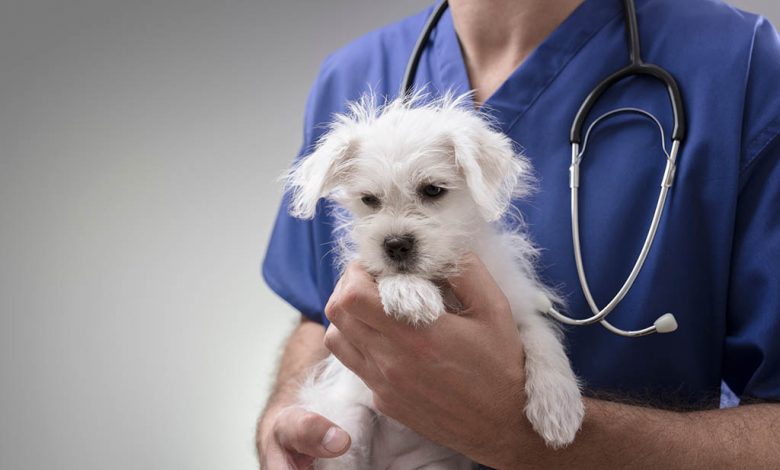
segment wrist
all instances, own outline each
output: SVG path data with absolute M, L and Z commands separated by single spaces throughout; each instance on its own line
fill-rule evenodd
M 480 450 L 471 458 L 482 464 L 498 469 L 531 468 L 525 466 L 532 464 L 533 460 L 528 455 L 529 449 L 537 444 L 544 447 L 544 442 L 533 429 L 525 414 L 526 399 L 524 370 L 520 369 L 519 373 L 515 374 L 499 408 L 500 412 L 492 427 L 492 432 L 486 435 Z

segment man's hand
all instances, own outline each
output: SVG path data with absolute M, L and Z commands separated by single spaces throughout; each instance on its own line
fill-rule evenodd
M 626 468 L 643 469 L 666 468 L 780 468 L 780 448 L 776 443 L 777 424 L 780 420 L 780 404 L 749 405 L 728 409 L 678 413 L 586 398 L 585 422 L 574 444 L 562 450 L 550 450 L 533 430 L 524 415 L 524 370 L 523 348 L 505 297 L 480 261 L 473 258 L 461 275 L 450 280 L 454 292 L 465 309 L 460 315 L 442 315 L 429 328 L 416 329 L 384 315 L 374 279 L 356 265 L 351 265 L 339 283 L 325 311 L 332 323 L 325 335 L 325 344 L 343 363 L 361 377 L 374 393 L 375 404 L 380 411 L 433 440 L 493 468 Z
M 336 457 L 346 452 L 350 445 L 350 437 L 346 432 L 327 419 L 317 414 L 306 411 L 299 407 L 293 406 L 281 409 L 273 418 L 273 424 L 265 435 L 260 436 L 259 446 L 261 462 L 261 468 L 265 470 L 301 470 L 311 468 L 315 458 L 331 458 Z
M 360 377 L 373 392 L 376 409 L 423 435 L 487 465 L 500 466 L 516 461 L 513 454 L 519 450 L 516 439 L 528 425 L 523 413 L 524 401 L 524 362 L 523 349 L 507 299 L 481 261 L 472 256 L 467 261 L 461 274 L 449 280 L 453 291 L 464 308 L 458 315 L 443 315 L 428 328 L 416 328 L 388 317 L 382 307 L 374 278 L 356 264 L 350 265 L 339 282 L 326 308 L 326 314 L 332 323 L 325 335 L 325 344 L 337 358 Z

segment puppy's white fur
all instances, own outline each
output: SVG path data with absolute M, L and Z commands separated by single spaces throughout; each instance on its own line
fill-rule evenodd
M 468 100 L 449 96 L 428 103 L 419 95 L 379 106 L 372 95 L 352 104 L 346 114 L 337 116 L 312 153 L 291 169 L 286 182 L 292 195 L 291 214 L 301 218 L 311 218 L 321 197 L 330 199 L 346 211 L 341 229 L 341 259 L 345 262 L 356 259 L 377 278 L 381 299 L 387 313 L 415 325 L 426 326 L 447 310 L 437 282 L 459 271 L 459 261 L 468 250 L 474 252 L 485 264 L 508 299 L 524 345 L 526 358 L 526 417 L 550 447 L 559 448 L 572 442 L 583 418 L 583 406 L 577 382 L 555 327 L 534 308 L 539 294 L 558 302 L 557 297 L 537 280 L 533 265 L 537 252 L 523 232 L 504 223 L 513 197 L 525 195 L 530 186 L 530 164 L 514 151 L 511 140 L 493 128 L 483 115 L 468 108 Z M 449 469 L 470 468 L 474 465 L 464 457 L 419 436 L 374 409 L 371 391 L 357 377 L 331 356 L 300 390 L 300 405 L 329 418 L 344 428 L 352 436 L 352 447 L 344 457 L 317 462 L 319 469 L 406 469 L 410 468 Z M 386 238 L 404 236 L 414 240 L 411 257 L 401 262 L 391 259 L 384 244 Z M 437 198 L 425 195 L 425 188 L 431 185 L 445 189 Z

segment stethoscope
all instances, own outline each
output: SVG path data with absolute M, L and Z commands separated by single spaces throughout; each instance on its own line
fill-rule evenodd
M 628 337 L 637 337 L 657 333 L 668 333 L 677 330 L 677 323 L 673 314 L 667 313 L 657 318 L 653 325 L 639 330 L 623 330 L 609 323 L 606 318 L 625 297 L 636 279 L 645 261 L 656 234 L 669 190 L 672 186 L 675 174 L 676 162 L 685 133 L 685 123 L 682 99 L 678 85 L 670 73 L 656 65 L 644 63 L 641 58 L 638 27 L 634 0 L 624 0 L 625 23 L 630 54 L 630 64 L 607 77 L 592 90 L 580 107 L 575 117 L 570 131 L 571 157 L 570 175 L 572 235 L 575 262 L 582 290 L 593 315 L 584 319 L 574 319 L 558 312 L 547 297 L 541 294 L 536 301 L 537 309 L 563 323 L 573 325 L 590 325 L 598 322 L 612 333 Z M 593 299 L 583 266 L 579 230 L 579 209 L 578 190 L 580 183 L 580 167 L 592 129 L 603 120 L 621 113 L 634 113 L 651 119 L 660 129 L 663 150 L 666 156 L 666 164 L 654 213 L 644 243 L 629 275 L 617 293 L 604 308 L 599 308 Z M 674 119 L 671 150 L 667 151 L 663 128 L 658 119 L 647 111 L 635 108 L 620 108 L 605 113 L 592 122 L 582 138 L 582 127 L 589 112 L 601 95 L 611 86 L 632 75 L 649 75 L 661 81 L 666 87 L 671 103 Z M 423 51 L 432 31 L 448 6 L 447 0 L 443 0 L 436 8 L 428 19 L 416 43 L 405 72 L 401 87 L 401 94 L 408 96 L 413 92 L 413 81 Z

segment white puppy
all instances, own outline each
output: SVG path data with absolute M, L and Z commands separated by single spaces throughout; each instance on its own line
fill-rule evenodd
M 530 164 L 514 151 L 511 140 L 493 128 L 483 115 L 469 108 L 465 99 L 448 97 L 424 104 L 419 96 L 378 106 L 371 95 L 351 105 L 347 114 L 338 116 L 312 152 L 289 172 L 286 182 L 292 195 L 291 214 L 301 218 L 312 218 L 319 199 L 328 198 L 346 211 L 341 239 L 342 261 L 356 259 L 376 278 L 385 312 L 403 321 L 424 327 L 446 312 L 439 282 L 457 272 L 461 257 L 470 250 L 483 261 L 507 297 L 525 348 L 527 381 L 525 415 L 550 447 L 559 448 L 572 442 L 583 420 L 583 407 L 579 387 L 555 327 L 536 308 L 548 300 L 559 300 L 539 282 L 532 266 L 537 252 L 524 234 L 504 223 L 513 197 L 521 196 L 529 190 Z M 460 469 L 474 466 L 466 458 L 430 442 L 373 409 L 372 393 L 359 378 L 331 356 L 300 389 L 300 405 L 333 420 L 352 436 L 352 448 L 339 459 L 318 461 L 317 469 Z

